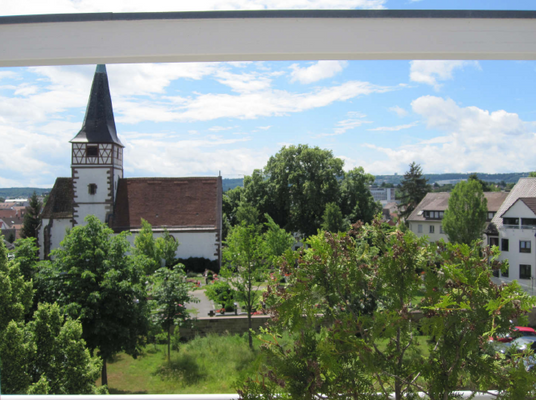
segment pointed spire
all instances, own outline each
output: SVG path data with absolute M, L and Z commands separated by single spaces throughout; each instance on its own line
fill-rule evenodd
M 101 64 L 97 65 L 87 107 L 82 129 L 71 141 L 71 143 L 114 143 L 122 147 L 124 147 L 117 136 L 109 87 L 107 74 L 105 65 Z

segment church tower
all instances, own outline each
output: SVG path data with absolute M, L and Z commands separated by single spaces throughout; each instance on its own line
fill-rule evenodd
M 123 178 L 123 145 L 117 136 L 107 74 L 105 65 L 97 65 L 82 128 L 78 134 L 71 140 L 72 146 L 72 174 L 74 198 L 73 203 L 73 225 L 84 224 L 84 218 L 91 214 L 97 216 L 101 221 L 106 222 L 113 211 L 119 179 Z

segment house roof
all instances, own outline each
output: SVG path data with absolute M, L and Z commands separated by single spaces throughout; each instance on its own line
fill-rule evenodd
M 118 145 L 124 147 L 117 135 L 106 69 L 105 65 L 99 64 L 96 68 L 82 129 L 71 141 L 71 143 L 113 143 Z
M 4 219 L 8 219 L 12 217 L 16 217 L 17 215 L 17 211 L 13 209 L 0 209 L 0 218 Z
M 418 205 L 409 217 L 407 221 L 426 221 L 422 211 L 445 211 L 448 207 L 448 202 L 451 194 L 447 192 L 439 192 L 437 193 L 428 193 Z M 508 197 L 508 193 L 504 192 L 484 192 L 484 195 L 487 201 L 487 207 L 489 212 L 497 212 L 507 197 Z
M 519 198 L 519 200 L 523 201 L 528 208 L 535 214 L 536 214 L 536 197 L 522 197 L 524 198 Z
M 72 178 L 57 178 L 55 183 L 49 195 L 49 197 L 41 215 L 43 219 L 49 219 L 72 218 L 73 212 L 73 197 L 74 195 Z
M 492 222 L 498 230 L 502 227 L 503 223 L 502 215 L 520 198 L 527 199 L 536 198 L 536 178 L 520 178 L 516 185 L 513 188 L 501 206 L 492 220 Z M 531 203 L 531 199 L 526 202 L 523 200 L 527 205 L 527 202 Z
M 116 231 L 120 231 L 141 228 L 141 218 L 145 219 L 155 228 L 207 228 L 214 229 L 219 228 L 221 218 L 219 214 L 222 188 L 221 183 L 221 177 L 190 177 L 186 178 L 132 178 L 119 180 L 112 227 Z

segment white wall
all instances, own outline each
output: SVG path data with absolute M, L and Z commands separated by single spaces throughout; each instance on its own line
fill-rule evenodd
M 427 236 L 430 242 L 436 242 L 442 239 L 446 242 L 448 242 L 448 238 L 446 234 L 440 232 L 441 224 L 442 220 L 432 220 L 434 221 L 427 220 L 429 221 L 410 222 L 410 230 L 418 236 L 418 237 Z M 418 225 L 422 225 L 422 233 L 418 233 Z M 430 226 L 434 226 L 434 233 L 430 233 Z
M 175 255 L 179 258 L 202 257 L 212 260 L 216 260 L 218 258 L 215 254 L 217 250 L 217 237 L 216 232 L 198 231 L 192 231 L 188 232 L 169 232 L 180 244 Z M 134 244 L 135 233 L 127 238 L 133 247 Z M 160 232 L 152 232 L 155 239 L 164 235 Z
M 70 219 L 54 219 L 50 232 L 51 236 L 50 247 L 50 251 L 59 248 L 61 242 L 64 238 L 66 234 L 66 230 L 72 228 L 72 224 Z M 43 219 L 38 233 L 39 237 L 39 254 L 41 259 L 43 259 L 45 254 L 44 243 L 44 231 L 45 227 L 49 224 L 50 220 L 48 219 Z
M 82 204 L 85 203 L 104 203 L 111 200 L 109 194 L 110 192 L 108 184 L 108 174 L 109 168 L 76 168 L 75 176 L 78 178 L 73 179 L 74 192 L 76 196 L 74 200 L 78 205 L 74 210 L 77 215 L 76 220 L 77 224 L 84 225 L 84 219 L 89 215 L 96 215 L 101 221 L 105 222 L 107 204 Z M 93 195 L 89 194 L 88 186 L 91 184 L 97 184 L 97 193 Z

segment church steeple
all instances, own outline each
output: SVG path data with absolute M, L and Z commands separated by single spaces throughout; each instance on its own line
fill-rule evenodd
M 82 129 L 71 141 L 71 143 L 112 143 L 124 147 L 117 135 L 114 118 L 107 74 L 105 65 L 101 64 L 97 65 L 87 107 Z

